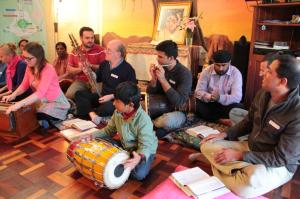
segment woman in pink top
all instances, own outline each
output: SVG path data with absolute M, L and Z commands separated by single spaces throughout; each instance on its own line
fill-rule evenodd
M 28 67 L 27 67 L 24 78 L 20 86 L 10 95 L 3 97 L 3 100 L 7 102 L 13 100 L 20 95 L 30 87 L 32 88 L 33 94 L 11 106 L 7 109 L 6 113 L 8 114 L 13 111 L 17 110 L 24 106 L 32 104 L 37 102 L 37 118 L 40 120 L 45 120 L 49 122 L 49 120 L 65 120 L 70 105 L 68 101 L 61 90 L 58 81 L 58 77 L 55 70 L 53 66 L 47 63 L 43 47 L 39 44 L 35 42 L 29 42 L 25 47 L 23 54 Z

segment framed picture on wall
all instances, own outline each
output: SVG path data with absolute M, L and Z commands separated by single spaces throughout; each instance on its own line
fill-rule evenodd
M 183 44 L 184 42 L 185 34 L 185 30 L 180 30 L 180 25 L 182 24 L 182 20 L 186 17 L 190 16 L 192 2 L 160 2 L 158 6 L 156 17 L 156 21 L 154 27 L 153 35 L 152 37 L 153 41 L 158 42 L 171 39 L 172 40 L 178 44 Z

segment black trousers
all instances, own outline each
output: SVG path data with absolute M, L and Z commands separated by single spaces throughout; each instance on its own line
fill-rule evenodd
M 83 91 L 77 91 L 74 98 L 77 108 L 77 114 L 79 118 L 84 119 L 90 119 L 88 113 L 94 111 L 97 115 L 102 116 L 110 116 L 114 113 L 115 108 L 112 101 L 110 101 L 103 103 L 99 104 L 98 100 L 99 98 L 98 94 L 85 90 L 81 90 Z
M 207 103 L 202 101 L 198 99 L 196 99 L 196 114 L 203 119 L 212 122 L 214 122 L 222 118 L 229 118 L 229 113 L 232 108 L 243 108 L 243 105 L 239 103 L 234 103 L 227 106 L 225 106 L 217 102 L 209 102 Z
M 56 121 L 60 119 L 51 116 L 47 114 L 39 112 L 37 112 L 36 115 L 37 115 L 37 119 L 40 120 L 47 120 L 49 123 L 51 120 Z

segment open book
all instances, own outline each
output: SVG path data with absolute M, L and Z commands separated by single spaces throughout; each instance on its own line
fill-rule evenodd
M 96 127 L 96 126 L 93 122 L 77 118 L 75 119 L 67 120 L 62 122 L 63 125 L 71 128 L 74 128 L 80 131 L 83 131 Z
M 214 176 L 210 176 L 205 172 L 198 167 L 193 167 L 195 168 L 188 169 L 181 171 L 173 173 L 170 177 L 173 182 L 180 188 L 189 196 L 193 196 L 195 198 L 207 199 L 212 198 L 219 197 L 217 196 L 223 195 L 230 192 L 230 190 L 226 188 L 224 184 L 216 177 Z
M 197 137 L 205 138 L 206 137 L 211 134 L 217 134 L 221 133 L 217 130 L 207 126 L 201 125 L 199 126 L 197 126 L 192 128 L 186 129 L 186 133 L 187 133 L 192 136 Z
M 88 135 L 91 135 L 99 131 L 100 130 L 96 128 L 92 128 L 88 130 L 84 131 L 80 131 L 76 129 L 71 128 L 69 129 L 65 129 L 60 131 L 61 135 L 67 139 L 67 140 L 72 141 Z

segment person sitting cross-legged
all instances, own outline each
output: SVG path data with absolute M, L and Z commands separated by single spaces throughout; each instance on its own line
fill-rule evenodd
M 148 174 L 155 156 L 158 144 L 157 138 L 153 130 L 153 124 L 149 116 L 140 105 L 140 91 L 135 83 L 127 81 L 119 84 L 116 89 L 114 101 L 115 110 L 113 115 L 107 126 L 92 135 L 93 138 L 101 138 L 117 144 L 132 154 L 132 157 L 123 163 L 125 168 L 130 168 L 131 172 L 131 177 L 138 180 L 143 180 Z M 121 141 L 117 142 L 111 138 L 118 133 Z
M 249 198 L 258 196 L 266 193 L 282 185 L 290 180 L 296 171 L 300 161 L 300 99 L 299 94 L 300 72 L 300 64 L 297 59 L 289 55 L 278 55 L 275 59 L 266 69 L 263 75 L 262 88 L 256 95 L 246 117 L 236 125 L 232 127 L 225 133 L 215 135 L 211 135 L 201 141 L 200 145 L 200 149 L 203 154 L 211 163 L 213 174 L 221 180 L 230 189 L 238 195 L 244 198 Z M 237 137 L 249 134 L 248 141 L 237 141 Z M 230 141 L 221 140 L 225 138 Z
M 178 108 L 184 106 L 188 102 L 191 91 L 192 83 L 192 75 L 189 69 L 184 66 L 177 60 L 178 52 L 178 48 L 176 43 L 170 40 L 165 40 L 156 46 L 157 53 L 157 57 L 158 65 L 152 64 L 150 68 L 151 80 L 147 88 L 147 93 L 158 95 L 162 95 L 166 96 L 168 103 L 173 107 Z M 156 128 L 156 133 L 159 138 L 163 138 L 172 130 L 180 127 L 185 123 L 186 119 L 186 114 L 181 111 L 170 111 L 172 112 L 165 113 L 154 120 L 154 124 Z
M 229 119 L 229 113 L 232 108 L 238 107 L 243 108 L 242 104 L 238 103 L 242 100 L 242 76 L 239 70 L 234 66 L 230 64 L 231 59 L 231 55 L 228 51 L 220 50 L 213 53 L 213 59 L 214 63 L 206 68 L 202 71 L 200 76 L 195 90 L 196 104 L 196 114 L 205 120 L 213 122 L 217 122 L 222 119 Z

